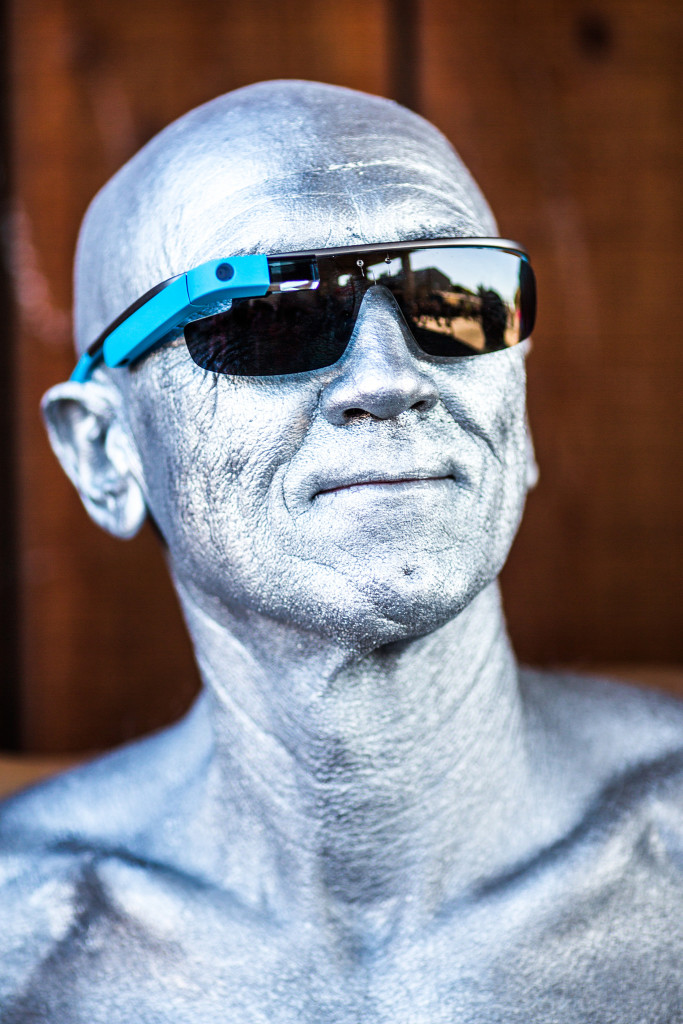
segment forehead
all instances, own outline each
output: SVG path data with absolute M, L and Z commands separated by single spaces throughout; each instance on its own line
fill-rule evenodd
M 467 203 L 465 194 L 458 182 L 433 173 L 429 168 L 412 166 L 405 161 L 369 163 L 363 168 L 348 165 L 281 174 L 275 166 L 267 179 L 233 197 L 228 217 L 207 215 L 203 218 L 204 230 L 196 236 L 191 259 L 197 263 L 226 253 L 259 252 L 275 253 L 304 249 L 429 237 L 480 235 L 492 233 L 490 223 Z
M 166 129 L 133 158 L 97 196 L 86 217 L 79 241 L 76 271 L 76 323 L 78 343 L 82 348 L 131 302 L 162 280 L 217 256 L 250 252 L 278 253 L 304 248 L 426 237 L 496 234 L 495 220 L 472 178 L 445 138 L 431 124 L 393 103 L 353 91 L 309 83 L 276 82 L 245 88 L 197 109 Z

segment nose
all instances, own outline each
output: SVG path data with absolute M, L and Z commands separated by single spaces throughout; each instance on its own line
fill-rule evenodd
M 356 419 L 369 416 L 381 420 L 393 418 L 410 409 L 424 413 L 435 405 L 438 395 L 435 383 L 414 352 L 414 342 L 391 294 L 382 286 L 373 286 L 364 296 L 351 339 L 336 374 L 324 390 L 321 400 L 321 412 L 334 425 L 344 425 Z

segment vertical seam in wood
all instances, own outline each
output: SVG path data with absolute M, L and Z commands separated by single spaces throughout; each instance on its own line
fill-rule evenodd
M 419 113 L 421 107 L 419 61 L 420 46 L 419 48 L 420 8 L 419 0 L 387 0 L 389 86 L 392 99 Z
M 0 509 L 0 667 L 0 746 L 13 750 L 19 747 L 20 724 L 18 610 L 17 494 L 16 423 L 16 314 L 11 277 L 12 255 L 11 177 L 10 58 L 9 29 L 10 21 L 9 0 L 0 0 L 0 307 L 3 313 L 3 338 L 0 347 L 0 481 L 3 493 Z

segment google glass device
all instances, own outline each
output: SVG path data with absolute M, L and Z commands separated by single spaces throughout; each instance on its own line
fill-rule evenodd
M 147 292 L 110 324 L 80 357 L 71 379 L 84 382 L 102 361 L 109 367 L 124 367 L 148 353 L 152 348 L 175 339 L 182 328 L 190 357 L 202 368 L 213 373 L 246 376 L 267 376 L 297 374 L 331 366 L 341 358 L 349 342 L 364 295 L 372 287 L 384 288 L 399 310 L 421 352 L 441 362 L 512 347 L 527 338 L 533 329 L 536 309 L 536 281 L 525 249 L 516 243 L 497 238 L 447 238 L 342 247 L 275 255 L 246 255 L 215 259 L 165 281 Z

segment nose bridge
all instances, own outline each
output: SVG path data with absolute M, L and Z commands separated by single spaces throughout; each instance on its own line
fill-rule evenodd
M 322 397 L 322 412 L 334 423 L 345 423 L 359 416 L 369 415 L 379 419 L 391 418 L 410 408 L 422 413 L 434 405 L 438 397 L 435 385 L 426 365 L 418 359 L 408 328 L 391 294 L 379 285 L 371 288 L 364 295 L 351 339 L 338 369 L 338 373 L 327 386 Z

